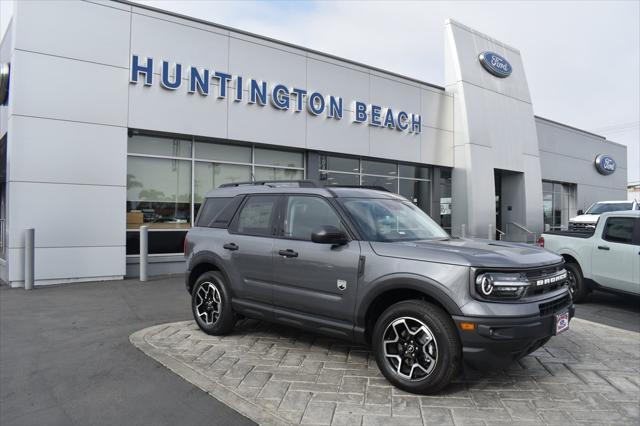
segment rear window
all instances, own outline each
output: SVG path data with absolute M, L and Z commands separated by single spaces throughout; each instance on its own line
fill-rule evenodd
M 201 208 L 197 219 L 196 226 L 203 227 L 210 227 L 223 228 L 227 227 L 243 198 L 241 195 L 236 197 L 212 198 L 207 199 Z
M 628 244 L 632 244 L 632 239 L 634 223 L 634 218 L 613 217 L 607 219 L 607 220 L 603 234 L 603 239 L 607 241 Z

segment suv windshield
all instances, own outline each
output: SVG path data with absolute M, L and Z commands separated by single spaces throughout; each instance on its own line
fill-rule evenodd
M 341 202 L 355 221 L 367 240 L 371 241 L 388 242 L 433 239 L 445 239 L 449 238 L 448 234 L 418 207 L 407 201 L 384 199 L 359 199 L 345 199 Z
M 608 212 L 630 210 L 634 207 L 632 202 L 623 202 L 621 203 L 597 203 L 591 206 L 584 214 L 600 214 Z

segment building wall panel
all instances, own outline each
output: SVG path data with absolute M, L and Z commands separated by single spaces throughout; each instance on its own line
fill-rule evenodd
M 95 185 L 126 186 L 126 164 L 124 160 L 127 150 L 127 128 L 17 116 L 13 116 L 11 137 L 19 142 L 11 145 L 10 155 L 12 164 L 10 180 L 15 181 L 53 183 L 70 183 L 84 185 Z
M 21 1 L 16 3 L 15 15 L 19 24 L 16 28 L 16 49 L 42 53 L 50 55 L 77 59 L 126 68 L 129 63 L 129 47 L 130 13 L 116 8 L 83 1 Z
M 131 53 L 146 57 L 154 58 L 154 72 L 159 76 L 163 59 L 172 63 L 180 63 L 183 67 L 183 79 L 187 78 L 188 66 L 194 66 L 200 68 L 206 68 L 214 71 L 227 72 L 228 68 L 229 48 L 227 36 L 214 32 L 134 13 L 132 17 L 131 38 Z
M 128 73 L 126 69 L 59 57 L 31 53 L 17 50 L 15 54 L 12 70 L 12 90 L 15 94 L 13 101 L 13 114 L 116 126 L 126 126 L 127 116 L 127 89 Z
M 28 228 L 36 228 L 36 247 L 86 247 L 125 246 L 125 214 L 126 188 L 122 186 L 102 186 L 90 185 L 20 182 L 9 182 L 8 214 L 11 230 L 8 240 L 8 248 L 23 248 L 23 231 Z
M 125 274 L 125 247 L 62 247 L 60 248 L 35 248 L 35 275 L 36 285 L 44 285 L 52 283 L 122 278 Z M 12 286 L 24 286 L 24 249 L 11 248 L 9 252 L 9 281 Z

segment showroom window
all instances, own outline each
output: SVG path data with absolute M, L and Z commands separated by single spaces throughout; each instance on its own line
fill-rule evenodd
M 452 195 L 452 177 L 451 170 L 440 169 L 440 179 L 439 183 L 440 187 L 440 203 L 439 201 L 440 209 L 440 225 L 449 233 L 451 233 Z
M 576 214 L 576 184 L 546 181 L 543 181 L 543 210 L 545 230 L 564 230 L 568 229 L 569 218 Z
M 411 200 L 425 212 L 430 213 L 432 171 L 431 167 L 424 167 L 403 163 L 338 156 L 326 155 L 320 155 L 320 179 L 326 181 L 328 185 L 369 186 L 376 186 L 383 187 L 392 192 L 400 194 Z
M 127 176 L 127 255 L 139 255 L 139 227 L 144 224 L 149 226 L 149 254 L 171 254 L 182 253 L 184 236 L 196 217 L 207 192 L 223 184 L 243 181 L 279 179 L 303 179 L 305 175 L 305 161 L 303 152 L 260 148 L 249 144 L 234 144 L 189 137 L 172 137 L 132 134 L 128 141 Z

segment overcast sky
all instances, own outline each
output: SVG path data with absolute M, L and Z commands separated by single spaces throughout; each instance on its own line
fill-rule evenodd
M 537 115 L 600 134 L 611 140 L 628 145 L 628 181 L 640 183 L 640 1 L 593 1 L 401 2 L 316 2 L 288 1 L 259 2 L 249 1 L 204 1 L 137 0 L 141 3 L 248 31 L 354 60 L 440 85 L 444 84 L 443 24 L 445 19 L 450 17 L 517 48 L 521 51 L 535 111 Z M 10 12 L 4 0 L 0 0 L 1 6 L 2 34 Z

